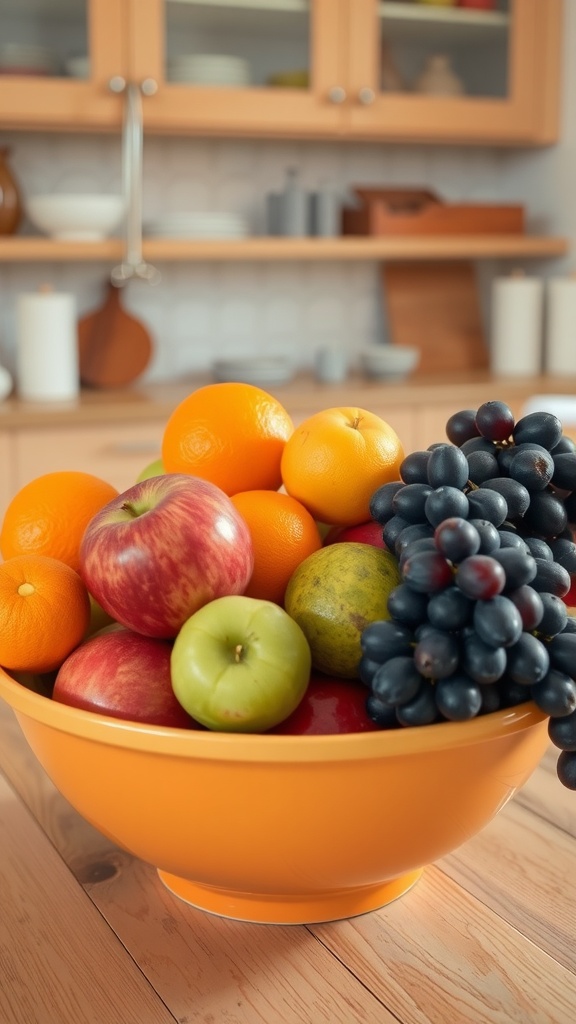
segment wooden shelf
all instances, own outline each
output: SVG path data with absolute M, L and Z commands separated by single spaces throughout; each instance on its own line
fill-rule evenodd
M 245 240 L 217 240 L 145 239 L 143 247 L 144 257 L 151 262 L 230 262 L 357 261 L 471 259 L 508 259 L 553 258 L 565 255 L 569 251 L 568 240 L 558 237 L 519 235 L 446 236 L 310 238 L 253 238 Z M 0 263 L 43 262 L 120 262 L 124 247 L 121 239 L 109 239 L 97 242 L 68 242 L 39 237 L 0 237 Z

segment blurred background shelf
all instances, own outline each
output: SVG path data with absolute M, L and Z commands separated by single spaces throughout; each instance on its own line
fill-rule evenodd
M 219 240 L 145 239 L 142 247 L 146 260 L 162 262 L 353 261 L 472 259 L 549 258 L 564 256 L 569 250 L 568 240 L 561 237 L 526 235 L 463 235 L 459 236 L 374 237 L 318 238 L 252 238 L 248 240 Z M 120 261 L 123 253 L 123 243 L 119 238 L 95 242 L 64 242 L 41 237 L 0 237 L 0 263 L 40 262 L 95 262 Z

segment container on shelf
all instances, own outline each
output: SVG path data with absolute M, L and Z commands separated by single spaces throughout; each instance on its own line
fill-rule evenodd
M 538 376 L 541 372 L 542 348 L 543 285 L 540 279 L 525 275 L 523 271 L 515 270 L 510 276 L 495 279 L 492 286 L 490 345 L 490 369 L 497 376 L 524 377 Z
M 55 292 L 48 286 L 44 286 L 38 292 L 20 294 L 17 299 L 17 330 L 16 373 L 18 393 L 22 399 L 30 401 L 67 401 L 75 399 L 79 392 L 79 368 L 76 303 L 73 294 Z

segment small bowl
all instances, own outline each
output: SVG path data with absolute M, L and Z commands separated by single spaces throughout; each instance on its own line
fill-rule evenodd
M 88 241 L 97 241 L 109 236 L 119 225 L 124 215 L 125 205 L 123 197 L 119 195 L 91 194 L 54 194 L 30 196 L 26 201 L 27 214 L 35 227 L 54 238 L 61 240 Z
M 303 924 L 342 919 L 379 908 L 406 892 L 418 879 L 424 867 L 451 852 L 481 830 L 533 772 L 548 746 L 548 718 L 531 702 L 460 723 L 353 734 L 311 736 L 234 734 L 147 726 L 72 708 L 31 691 L 0 670 L 0 696 L 11 705 L 30 747 L 58 789 L 75 809 L 111 840 L 155 867 L 167 889 L 192 905 L 226 917 L 255 922 Z
M 418 365 L 420 358 L 420 348 L 388 344 L 372 345 L 359 353 L 360 367 L 367 376 L 379 379 L 401 379 L 409 375 Z

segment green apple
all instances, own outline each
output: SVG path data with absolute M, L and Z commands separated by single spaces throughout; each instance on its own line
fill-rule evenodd
M 165 473 L 164 466 L 161 458 L 157 458 L 145 467 L 138 476 L 136 481 L 137 483 L 149 478 L 162 475 Z
M 182 626 L 174 642 L 171 658 L 172 687 L 177 698 L 189 715 L 209 729 L 233 732 L 264 732 L 282 721 L 296 709 L 307 689 L 311 666 L 310 648 L 301 628 L 278 604 L 241 595 L 231 595 L 215 599 L 198 610 Z

